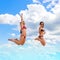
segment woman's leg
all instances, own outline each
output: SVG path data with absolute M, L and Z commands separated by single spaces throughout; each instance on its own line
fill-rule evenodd
M 18 46 L 20 43 L 18 39 L 8 39 L 8 40 L 13 42 L 17 44 Z
M 34 39 L 40 41 L 40 37 L 38 35 L 38 37 Z
M 24 35 L 23 35 L 22 35 L 19 41 L 22 46 L 25 42 L 26 38 Z
M 25 39 L 24 36 L 21 36 L 20 40 L 16 39 L 8 39 L 8 40 L 13 42 L 17 44 L 18 45 L 23 45 L 25 43 Z
M 39 38 L 35 38 L 35 40 L 39 40 Z
M 47 45 L 46 44 L 46 43 L 44 39 L 45 38 L 40 38 L 40 41 L 43 46 Z

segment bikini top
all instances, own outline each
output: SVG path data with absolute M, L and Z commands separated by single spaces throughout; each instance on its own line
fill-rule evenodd
M 40 30 L 44 32 L 44 29 L 43 28 Z
M 26 26 L 23 26 L 22 29 L 26 29 Z
M 44 31 L 42 28 L 41 31 Z

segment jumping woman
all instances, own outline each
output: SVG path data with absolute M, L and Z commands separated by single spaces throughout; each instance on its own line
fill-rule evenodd
M 40 23 L 39 30 L 39 34 L 38 38 L 36 38 L 34 39 L 40 41 L 43 46 L 47 45 L 46 44 L 46 43 L 43 36 L 45 34 L 44 27 L 44 22 L 41 21 Z
M 25 43 L 26 39 L 26 28 L 25 23 L 23 19 L 23 14 L 20 15 L 21 19 L 20 26 L 21 27 L 20 32 L 20 39 L 19 40 L 17 39 L 8 39 L 8 40 L 13 42 L 17 44 L 18 45 L 23 45 Z

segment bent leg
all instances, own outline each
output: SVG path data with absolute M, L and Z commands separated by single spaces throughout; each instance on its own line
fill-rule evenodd
M 8 39 L 8 40 L 13 42 L 17 44 L 18 46 L 20 43 L 21 42 L 17 39 Z
M 21 36 L 20 40 L 16 39 L 8 39 L 8 40 L 13 42 L 17 44 L 18 45 L 23 45 L 25 43 L 25 39 L 24 36 Z
M 10 41 L 14 42 L 15 40 L 19 40 L 17 39 L 7 39 Z
M 44 39 L 45 38 L 40 38 L 40 41 L 43 46 L 47 45 L 46 44 L 46 43 Z
M 21 45 L 23 45 L 25 43 L 26 37 L 22 36 L 21 36 L 20 40 L 19 40 Z
M 39 41 L 40 40 L 39 37 L 34 39 L 37 40 Z

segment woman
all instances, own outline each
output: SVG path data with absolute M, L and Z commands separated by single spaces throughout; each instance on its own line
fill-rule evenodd
M 20 27 L 21 27 L 20 33 L 21 33 L 19 41 L 18 39 L 8 39 L 8 40 L 13 42 L 17 44 L 18 45 L 23 45 L 25 43 L 26 37 L 26 29 L 25 22 L 23 20 L 23 15 L 22 13 L 20 17 L 21 17 Z
M 40 24 L 39 30 L 39 34 L 38 38 L 34 39 L 40 41 L 43 46 L 47 45 L 46 44 L 45 39 L 44 41 L 43 35 L 45 34 L 44 27 L 44 22 L 41 21 Z

